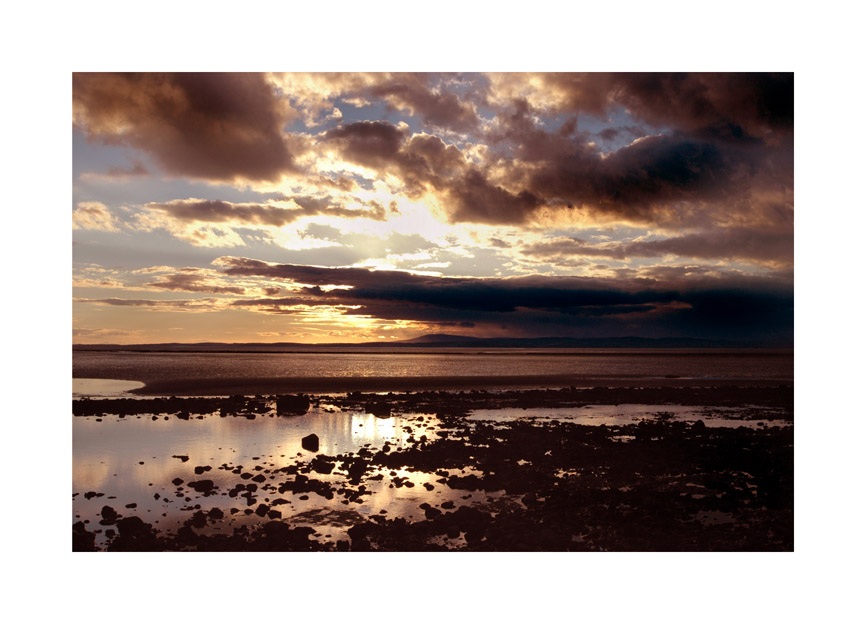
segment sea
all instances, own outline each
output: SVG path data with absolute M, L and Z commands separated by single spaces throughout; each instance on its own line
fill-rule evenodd
M 660 380 L 749 382 L 764 385 L 794 383 L 794 350 L 599 349 L 502 349 L 492 350 L 427 348 L 395 351 L 313 351 L 276 353 L 248 352 L 203 352 L 73 351 L 72 377 L 81 380 L 121 380 L 143 384 L 173 384 L 173 389 L 182 388 L 185 379 L 193 386 L 197 381 L 225 379 L 315 380 L 329 382 L 316 385 L 318 389 L 339 391 L 346 380 L 370 378 L 399 380 L 424 378 L 449 380 L 449 387 L 457 387 L 473 378 L 523 378 L 525 387 L 550 386 L 555 382 L 580 385 L 582 381 L 606 380 L 606 385 L 614 385 L 619 380 L 652 383 Z M 79 381 L 75 392 L 95 396 L 116 394 L 116 388 L 91 386 Z M 293 385 L 292 391 L 303 389 Z

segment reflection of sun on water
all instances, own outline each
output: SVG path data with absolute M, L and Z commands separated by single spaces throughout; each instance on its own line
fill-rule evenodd
M 406 435 L 402 430 L 396 427 L 396 418 L 389 418 L 385 419 L 379 418 L 371 414 L 353 414 L 351 420 L 351 433 L 353 442 L 359 445 L 362 445 L 367 443 L 374 444 L 385 439 L 389 439 L 401 443 L 405 442 Z

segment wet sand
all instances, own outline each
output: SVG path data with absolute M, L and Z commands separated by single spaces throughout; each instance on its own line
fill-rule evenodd
M 73 492 L 73 550 L 381 550 L 414 551 L 458 549 L 482 551 L 659 550 L 793 550 L 793 387 L 660 387 L 646 388 L 566 387 L 554 390 L 373 393 L 352 392 L 336 396 L 257 396 L 73 400 L 73 413 L 98 429 L 130 418 L 141 419 L 141 427 L 168 418 L 183 430 L 206 418 L 211 422 L 251 421 L 250 428 L 272 423 L 302 423 L 316 410 L 326 410 L 336 422 L 362 413 L 369 423 L 382 423 L 388 433 L 346 452 L 328 445 L 328 430 L 308 433 L 281 452 L 200 464 L 178 448 L 171 459 L 177 473 L 153 476 L 154 512 L 173 510 L 173 521 L 143 520 L 144 505 L 112 497 L 110 476 L 103 491 Z M 533 411 L 619 403 L 647 404 L 645 418 L 632 422 L 597 426 L 533 418 Z M 674 421 L 663 405 L 728 406 L 725 418 L 740 419 L 744 426 L 706 427 L 703 421 Z M 473 410 L 524 410 L 528 418 L 506 421 L 470 419 Z

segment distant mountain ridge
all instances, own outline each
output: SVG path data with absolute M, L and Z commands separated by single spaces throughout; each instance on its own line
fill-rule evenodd
M 745 341 L 717 340 L 683 337 L 653 338 L 633 337 L 576 338 L 566 337 L 515 338 L 488 338 L 443 334 L 429 334 L 406 340 L 357 343 L 322 343 L 318 344 L 282 342 L 278 343 L 224 343 L 218 342 L 131 344 L 127 345 L 111 344 L 73 344 L 73 350 L 105 351 L 112 350 L 131 350 L 150 351 L 159 350 L 182 351 L 240 351 L 244 350 L 267 351 L 310 349 L 319 350 L 329 348 L 393 348 L 397 349 L 425 347 L 436 348 L 630 348 L 680 348 L 703 349 L 726 348 L 730 349 L 745 348 L 793 348 L 790 344 L 768 342 L 760 343 Z

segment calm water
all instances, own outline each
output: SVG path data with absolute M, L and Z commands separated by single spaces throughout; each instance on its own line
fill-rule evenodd
M 439 423 L 434 415 L 397 415 L 384 419 L 362 412 L 342 412 L 322 403 L 304 416 L 289 418 L 260 416 L 253 420 L 237 417 L 222 418 L 214 414 L 186 421 L 171 417 L 78 417 L 73 417 L 73 521 L 89 519 L 90 529 L 99 529 L 100 511 L 105 504 L 124 514 L 138 516 L 162 529 L 175 529 L 189 516 L 193 505 L 200 504 L 206 511 L 214 507 L 224 510 L 226 519 L 210 528 L 230 531 L 236 525 L 261 523 L 259 516 L 230 512 L 231 507 L 246 508 L 243 498 L 229 497 L 227 491 L 239 482 L 251 483 L 230 471 L 240 466 L 249 473 L 270 475 L 273 469 L 289 465 L 298 458 L 307 461 L 316 454 L 303 450 L 300 439 L 314 432 L 320 437 L 319 453 L 333 456 L 365 448 L 380 449 L 387 443 L 398 449 L 408 445 L 410 436 L 432 435 Z M 311 493 L 308 497 L 278 492 L 265 486 L 257 492 L 258 503 L 282 499 L 288 501 L 273 507 L 293 522 L 315 527 L 322 537 L 347 540 L 346 529 L 371 514 L 384 513 L 389 516 L 423 520 L 422 502 L 439 503 L 448 499 L 462 504 L 487 498 L 481 493 L 452 489 L 436 481 L 436 474 L 398 470 L 395 475 L 409 479 L 414 487 L 390 487 L 391 471 L 381 471 L 385 479 L 366 483 L 372 490 L 351 508 Z M 215 495 L 203 496 L 187 490 L 180 496 L 172 482 L 176 477 L 188 482 L 209 478 L 220 488 Z M 314 473 L 309 477 L 339 485 L 346 477 L 336 473 L 329 475 Z M 85 498 L 88 492 L 103 493 L 102 497 Z M 206 466 L 211 469 L 197 475 L 194 469 Z M 455 474 L 469 474 L 465 471 L 451 471 Z M 185 462 L 174 455 L 188 457 Z
M 449 349 L 445 352 L 381 353 L 175 353 L 73 352 L 73 377 L 117 379 L 145 382 L 177 379 L 226 378 L 275 378 L 434 377 L 455 376 L 572 375 L 578 378 L 640 378 L 653 379 L 669 377 L 709 379 L 745 379 L 772 382 L 792 382 L 794 365 L 793 351 L 727 351 L 641 350 L 557 350 L 485 352 Z

